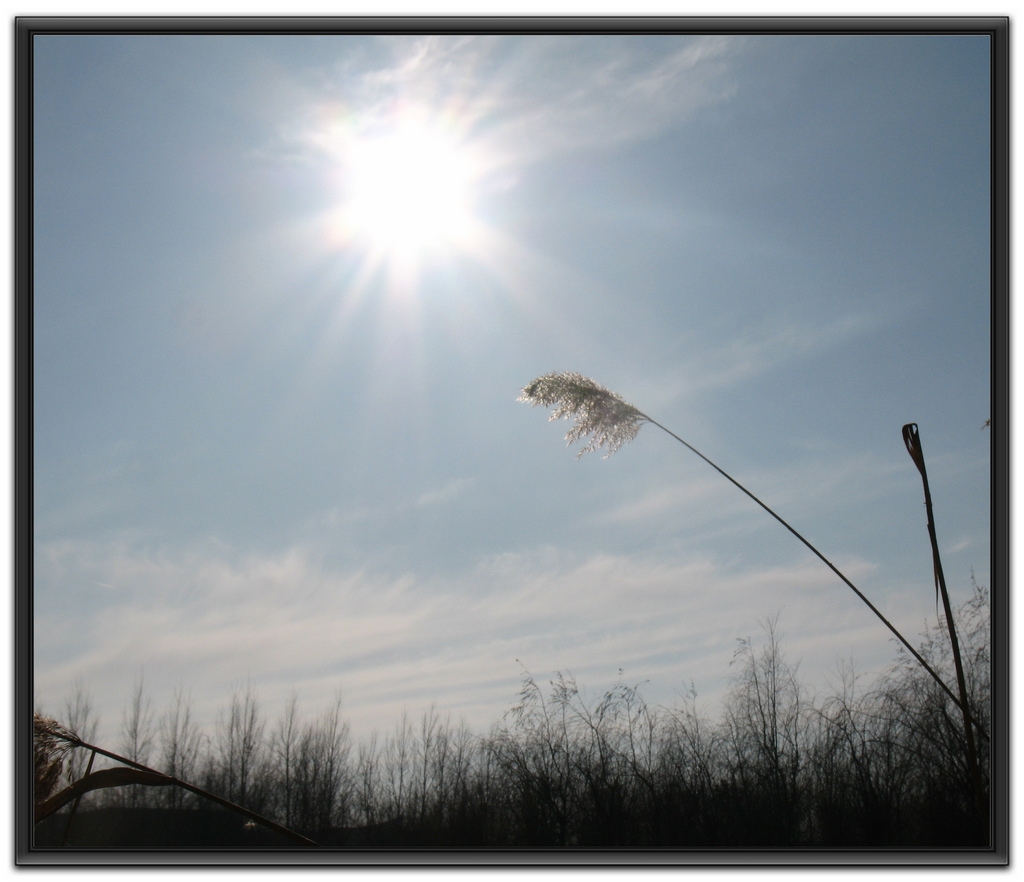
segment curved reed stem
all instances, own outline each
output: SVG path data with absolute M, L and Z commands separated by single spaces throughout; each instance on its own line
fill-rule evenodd
M 987 740 L 989 735 L 970 713 L 969 709 L 902 634 L 835 565 L 824 556 L 815 546 L 764 502 L 710 459 L 682 438 L 596 382 L 578 373 L 563 372 L 548 374 L 535 380 L 523 389 L 519 400 L 533 405 L 556 406 L 550 420 L 573 417 L 575 424 L 566 436 L 569 445 L 591 434 L 589 442 L 577 455 L 606 446 L 608 450 L 606 457 L 635 437 L 642 422 L 649 422 L 668 434 L 698 456 L 748 496 L 796 537 L 848 586 L 903 645 Z
M 860 598 L 863 602 L 892 633 L 954 702 L 968 719 L 972 720 L 982 736 L 988 740 L 989 736 L 982 727 L 973 717 L 967 707 L 899 631 L 843 573 L 808 540 L 770 507 L 706 456 L 683 439 L 650 417 L 643 415 L 645 420 L 661 429 L 685 446 L 732 483 L 767 512 L 788 530 L 812 552 Z
M 37 744 L 45 743 L 44 751 L 52 752 L 49 743 L 59 743 L 91 751 L 121 763 L 127 768 L 101 770 L 94 773 L 90 771 L 78 781 L 56 794 L 45 794 L 43 799 L 37 801 L 35 808 L 35 823 L 39 822 L 71 800 L 78 800 L 83 794 L 95 789 L 136 784 L 151 786 L 177 786 L 241 815 L 305 846 L 318 846 L 316 842 L 253 811 L 173 776 L 167 775 L 128 758 L 84 741 L 72 732 L 47 719 L 35 716 L 35 739 Z

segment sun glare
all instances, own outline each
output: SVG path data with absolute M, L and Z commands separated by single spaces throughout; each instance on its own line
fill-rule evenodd
M 470 154 L 455 138 L 420 123 L 405 123 L 373 136 L 364 137 L 352 144 L 347 163 L 348 189 L 346 212 L 350 231 L 374 250 L 393 256 L 418 256 L 445 246 L 463 244 L 472 226 L 474 172 Z

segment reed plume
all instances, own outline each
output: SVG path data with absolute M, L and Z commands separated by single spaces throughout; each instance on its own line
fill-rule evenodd
M 81 743 L 77 736 L 54 720 L 35 713 L 34 718 L 34 792 L 36 805 L 40 804 L 54 793 L 64 772 L 65 761 L 69 754 Z

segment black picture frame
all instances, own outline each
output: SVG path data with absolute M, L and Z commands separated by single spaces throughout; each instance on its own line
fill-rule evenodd
M 14 476 L 15 769 L 15 862 L 20 866 L 373 866 L 685 867 L 1006 866 L 1009 861 L 1009 534 L 1009 94 L 1009 20 L 1005 17 L 444 17 L 395 17 L 133 17 L 20 17 L 14 21 L 15 73 Z M 991 840 L 988 848 L 919 850 L 767 849 L 531 849 L 512 851 L 472 849 L 316 849 L 300 846 L 253 850 L 127 849 L 38 848 L 33 841 L 32 541 L 33 411 L 32 335 L 33 323 L 32 43 L 35 36 L 47 34 L 287 34 L 376 33 L 401 34 L 557 33 L 599 34 L 612 32 L 682 34 L 985 34 L 991 38 L 991 115 L 992 125 L 991 222 L 992 226 L 991 363 L 992 673 Z

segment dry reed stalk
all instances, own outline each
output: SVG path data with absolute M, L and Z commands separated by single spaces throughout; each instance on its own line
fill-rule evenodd
M 790 532 L 829 568 L 872 612 L 913 656 L 922 667 L 961 710 L 967 720 L 976 726 L 979 734 L 988 741 L 988 734 L 972 715 L 965 701 L 958 697 L 903 635 L 839 569 L 815 546 L 763 501 L 710 459 L 682 438 L 609 390 L 577 372 L 553 372 L 538 378 L 522 389 L 519 401 L 554 408 L 550 420 L 573 418 L 574 424 L 565 437 L 569 445 L 590 435 L 590 440 L 576 455 L 606 447 L 605 458 L 635 437 L 644 422 L 648 422 L 665 432 L 700 458 L 750 498 Z

